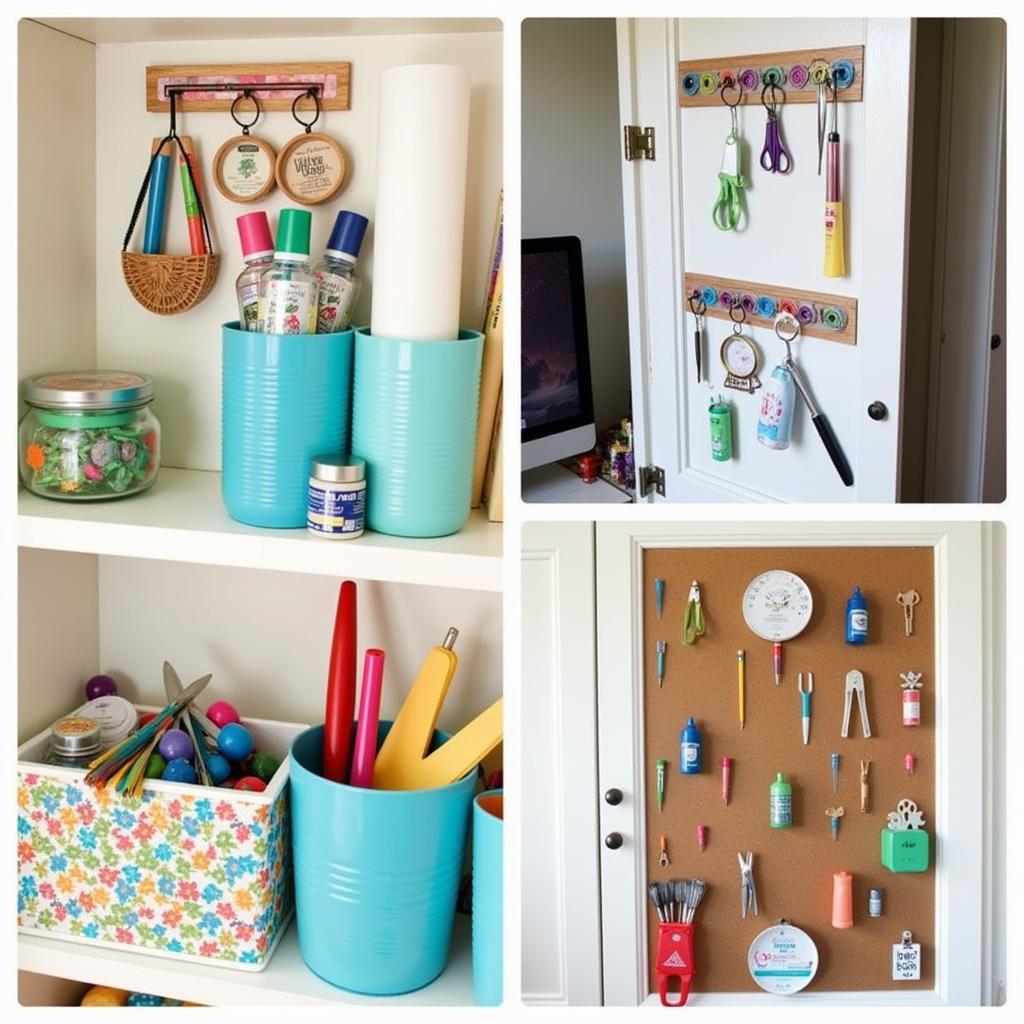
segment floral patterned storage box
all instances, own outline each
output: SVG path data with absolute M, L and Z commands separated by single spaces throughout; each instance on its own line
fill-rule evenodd
M 97 791 L 83 782 L 85 770 L 38 763 L 48 744 L 48 729 L 18 748 L 18 925 L 21 932 L 244 970 L 264 970 L 294 910 L 288 800 L 288 745 L 306 726 L 245 719 L 259 749 L 281 757 L 282 764 L 262 794 L 147 779 L 141 799 L 127 799 L 111 790 Z

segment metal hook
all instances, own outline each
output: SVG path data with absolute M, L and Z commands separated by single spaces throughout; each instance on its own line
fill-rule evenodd
M 699 291 L 694 291 L 688 298 L 688 303 L 691 313 L 696 317 L 701 317 L 705 315 L 706 311 L 706 303 Z M 699 311 L 694 304 L 695 300 L 699 300 L 700 305 Z
M 321 112 L 318 89 L 314 87 L 310 87 L 306 92 L 296 96 L 292 104 L 292 116 L 298 123 L 304 127 L 306 133 L 310 133 L 314 124 L 319 120 Z M 307 97 L 313 98 L 315 105 L 315 115 L 312 121 L 308 122 L 304 122 L 298 115 L 297 110 L 297 105 L 300 99 Z
M 742 83 L 739 83 L 730 76 L 724 79 L 720 88 L 721 99 L 725 105 L 733 109 L 742 102 L 744 92 Z M 730 103 L 725 97 L 726 90 L 732 89 L 738 93 L 737 99 L 734 103 Z
M 734 300 L 731 304 L 729 310 L 729 315 L 734 325 L 733 329 L 734 333 L 739 333 L 742 325 L 745 323 L 747 314 L 740 301 Z M 739 320 L 733 314 L 737 309 L 741 314 Z
M 246 136 L 250 134 L 250 128 L 257 123 L 261 115 L 261 110 L 258 98 L 253 93 L 249 88 L 239 93 L 232 102 L 230 110 L 231 117 L 242 130 L 242 134 Z M 255 116 L 250 122 L 246 123 L 242 122 L 237 115 L 236 110 L 237 105 L 243 98 L 252 100 L 255 107 Z
M 773 81 L 769 81 L 763 86 L 761 94 L 761 102 L 771 116 L 775 117 L 779 105 L 776 99 L 776 92 L 782 93 L 782 103 L 785 104 L 785 90 Z M 766 102 L 765 95 L 770 92 L 770 102 Z
M 799 336 L 801 332 L 801 328 L 799 320 L 794 316 L 787 312 L 783 311 L 775 317 L 774 326 L 775 333 L 784 344 L 786 349 L 787 361 L 791 362 L 793 359 L 791 345 Z M 787 335 L 780 330 L 780 325 L 787 323 L 792 325 L 792 333 Z

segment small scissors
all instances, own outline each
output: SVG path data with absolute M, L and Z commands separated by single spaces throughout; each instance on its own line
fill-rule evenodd
M 718 176 L 720 188 L 712 210 L 713 223 L 720 231 L 736 230 L 743 214 L 741 191 L 747 187 L 747 181 L 741 172 L 741 153 L 740 136 L 736 108 L 742 100 L 743 88 L 729 78 L 723 82 L 721 89 L 722 102 L 730 109 L 730 131 L 725 141 L 720 171 Z M 725 98 L 727 89 L 734 89 L 739 94 L 735 103 L 731 103 Z
M 774 173 L 788 173 L 791 168 L 791 159 L 782 142 L 778 112 L 778 105 L 775 98 L 776 91 L 783 92 L 783 102 L 785 98 L 784 91 L 772 81 L 763 87 L 761 99 L 767 113 L 765 140 L 760 159 L 760 165 L 764 170 Z M 770 89 L 771 98 L 769 103 L 765 98 Z
M 744 919 L 751 913 L 756 917 L 758 913 L 758 905 L 756 889 L 753 877 L 753 852 L 749 851 L 745 854 L 737 853 L 741 877 L 741 912 Z

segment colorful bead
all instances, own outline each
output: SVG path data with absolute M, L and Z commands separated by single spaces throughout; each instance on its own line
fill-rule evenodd
M 682 89 L 685 94 L 689 96 L 695 96 L 700 90 L 700 79 L 699 75 L 693 72 L 689 72 L 682 76 Z
M 220 785 L 231 776 L 231 766 L 229 761 L 220 754 L 210 754 L 206 761 L 206 765 L 214 785 Z
M 87 700 L 94 700 L 101 697 L 108 696 L 117 695 L 118 689 L 116 682 L 110 675 L 100 674 L 92 677 L 88 680 L 85 686 L 85 692 Z
M 254 744 L 252 737 L 248 730 L 236 723 L 229 723 L 222 727 L 217 741 L 218 749 L 229 761 L 238 762 L 244 760 L 252 752 Z
M 258 753 L 253 756 L 249 767 L 252 775 L 268 783 L 280 766 L 280 761 L 273 756 L 267 753 Z
M 769 318 L 774 317 L 776 310 L 776 303 L 770 296 L 759 296 L 756 305 L 758 315 L 765 318 Z
M 246 776 L 236 782 L 234 786 L 235 790 L 242 791 L 263 792 L 266 788 L 266 783 L 262 780 L 254 776 Z
M 794 88 L 801 89 L 808 83 L 810 76 L 808 69 L 801 64 L 791 65 L 788 76 L 790 85 Z
M 169 762 L 166 766 L 162 775 L 163 780 L 184 783 L 194 784 L 196 781 L 196 773 L 191 763 L 184 759 L 176 759 Z
M 145 777 L 151 779 L 162 778 L 167 765 L 166 760 L 158 753 L 153 753 L 148 759 L 145 770 Z
M 206 713 L 207 717 L 217 726 L 222 729 L 227 724 L 240 722 L 240 717 L 234 706 L 228 702 L 223 700 L 218 700 L 209 706 Z
M 161 738 L 158 747 L 160 754 L 169 762 L 177 760 L 191 760 L 195 754 L 194 746 L 188 734 L 179 729 L 169 729 Z

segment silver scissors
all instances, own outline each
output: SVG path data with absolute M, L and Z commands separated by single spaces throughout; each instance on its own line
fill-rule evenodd
M 749 851 L 745 854 L 737 853 L 738 860 L 741 873 L 741 912 L 744 919 L 748 916 L 749 910 L 754 916 L 758 916 L 758 904 L 756 890 L 752 872 L 753 858 L 753 852 Z
M 764 146 L 760 158 L 760 165 L 764 170 L 774 173 L 788 173 L 791 167 L 791 159 L 782 142 L 778 112 L 778 105 L 775 99 L 776 90 L 783 93 L 783 103 L 785 99 L 785 92 L 773 82 L 768 82 L 762 90 L 761 101 L 767 112 L 767 120 Z M 771 90 L 770 104 L 765 98 L 766 93 Z
M 859 670 L 852 670 L 847 673 L 845 687 L 844 711 L 841 732 L 841 737 L 847 738 L 849 733 L 849 721 L 853 696 L 856 695 L 859 707 L 863 738 L 871 738 L 865 691 L 865 683 L 863 675 Z
M 192 742 L 196 752 L 196 768 L 201 784 L 209 786 L 213 784 L 208 772 L 206 747 L 204 734 L 216 740 L 220 730 L 206 715 L 193 706 L 188 706 L 181 715 L 181 723 Z M 184 689 L 176 671 L 170 663 L 165 660 L 163 668 L 165 694 L 168 702 L 172 702 L 180 696 Z M 208 673 L 203 679 L 204 685 L 213 677 Z

